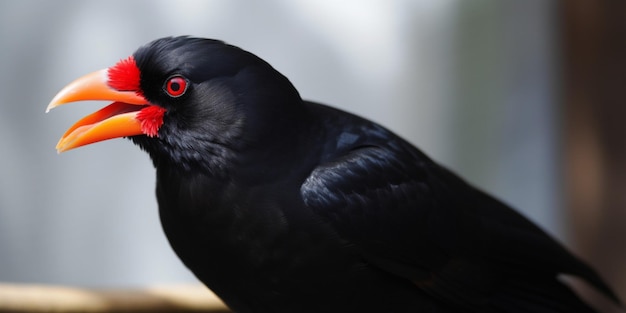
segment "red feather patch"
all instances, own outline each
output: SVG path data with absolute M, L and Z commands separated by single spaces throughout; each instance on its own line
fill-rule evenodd
M 143 133 L 150 137 L 158 137 L 158 131 L 163 123 L 163 116 L 166 110 L 159 106 L 151 105 L 144 108 L 138 112 L 136 117 L 141 123 L 141 129 Z
M 128 58 L 121 60 L 116 64 L 108 69 L 108 85 L 113 88 L 119 91 L 133 91 L 142 96 L 142 92 L 140 88 L 140 73 L 133 56 L 128 57 Z

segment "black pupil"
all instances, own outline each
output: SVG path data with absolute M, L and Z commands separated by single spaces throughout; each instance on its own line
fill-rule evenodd
M 180 84 L 180 83 L 174 81 L 172 82 L 171 82 L 170 86 L 171 90 L 175 92 L 179 91 L 181 87 Z

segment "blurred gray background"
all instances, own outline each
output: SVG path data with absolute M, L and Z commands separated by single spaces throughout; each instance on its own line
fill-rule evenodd
M 168 35 L 189 35 L 221 39 L 255 53 L 291 79 L 304 98 L 325 103 L 365 116 L 389 127 L 474 184 L 509 203 L 561 239 L 565 240 L 558 180 L 558 139 L 556 59 L 554 0 L 515 0 L 298 1 L 283 0 L 251 1 L 0 1 L 0 282 L 48 283 L 103 287 L 196 281 L 173 254 L 160 228 L 154 194 L 154 171 L 147 155 L 126 140 L 107 141 L 58 155 L 53 148 L 64 130 L 78 119 L 107 103 L 75 103 L 44 114 L 45 107 L 58 90 L 80 75 L 112 65 L 146 42 Z

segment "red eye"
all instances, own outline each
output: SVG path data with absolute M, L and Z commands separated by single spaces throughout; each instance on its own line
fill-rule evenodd
M 188 83 L 187 81 L 184 77 L 180 76 L 172 76 L 167 80 L 165 84 L 164 89 L 169 96 L 174 97 L 178 97 L 184 94 L 186 91 Z

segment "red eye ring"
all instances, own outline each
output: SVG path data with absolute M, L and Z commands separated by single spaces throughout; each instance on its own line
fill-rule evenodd
M 163 88 L 166 93 L 170 96 L 175 98 L 182 96 L 186 92 L 188 85 L 188 81 L 182 76 L 178 75 L 174 75 L 167 79 Z

